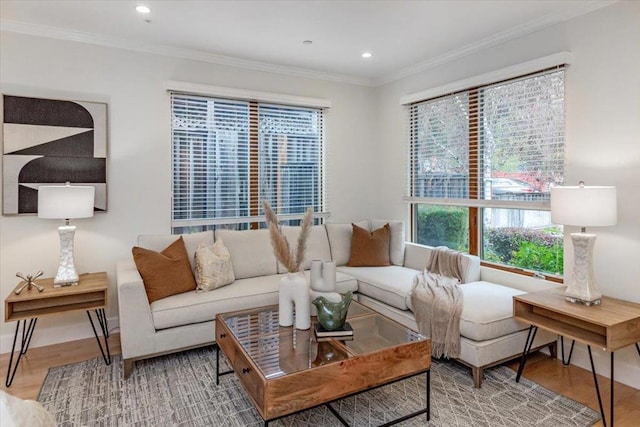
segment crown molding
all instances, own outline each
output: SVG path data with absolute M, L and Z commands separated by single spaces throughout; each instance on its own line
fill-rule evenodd
M 192 60 L 257 71 L 371 87 L 380 86 L 436 67 L 486 49 L 596 10 L 619 2 L 621 0 L 593 0 L 580 3 L 580 7 L 567 8 L 559 12 L 547 15 L 539 19 L 496 34 L 442 55 L 429 59 L 376 79 L 324 72 L 243 59 L 201 51 L 147 43 L 142 43 L 114 36 L 107 36 L 56 27 L 11 20 L 0 19 L 0 30 L 24 34 L 79 42 L 134 51 Z
M 542 70 L 572 63 L 572 53 L 564 51 L 558 53 L 535 59 L 522 63 L 474 76 L 470 78 L 449 83 L 445 85 L 406 95 L 400 98 L 400 105 L 407 105 L 412 103 L 426 100 L 483 85 L 514 78 Z
M 317 71 L 256 61 L 249 60 L 190 49 L 186 49 L 163 45 L 138 42 L 118 37 L 101 35 L 56 27 L 10 20 L 0 19 L 0 30 L 22 34 L 72 41 L 139 52 L 211 63 L 226 66 L 257 71 L 343 83 L 365 86 L 373 86 L 373 79 L 363 78 L 347 75 Z
M 509 41 L 543 29 L 559 23 L 564 22 L 579 16 L 596 10 L 619 2 L 621 0 L 595 0 L 581 3 L 581 7 L 568 9 L 568 8 L 560 12 L 549 14 L 537 20 L 509 29 L 447 53 L 413 65 L 373 81 L 373 86 L 380 86 L 425 71 L 483 50 Z

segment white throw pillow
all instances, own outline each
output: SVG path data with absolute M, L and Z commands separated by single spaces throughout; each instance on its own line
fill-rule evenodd
M 195 277 L 197 285 L 197 292 L 210 291 L 232 283 L 235 279 L 230 253 L 225 246 L 222 239 L 218 239 L 213 245 L 200 244 L 197 248 L 195 254 Z

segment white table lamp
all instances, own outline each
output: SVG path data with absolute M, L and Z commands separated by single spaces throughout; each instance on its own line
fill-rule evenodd
M 84 218 L 93 216 L 95 188 L 91 186 L 72 186 L 68 183 L 63 186 L 40 186 L 38 190 L 38 217 L 50 219 L 65 219 L 65 225 L 58 227 L 60 238 L 60 263 L 54 281 L 54 287 L 77 285 L 79 277 L 75 268 L 73 252 L 73 243 L 76 226 L 69 225 L 69 219 Z
M 595 234 L 586 233 L 586 227 L 613 226 L 617 221 L 617 202 L 616 187 L 608 186 L 587 186 L 581 181 L 578 186 L 555 187 L 551 189 L 551 218 L 553 223 L 581 227 L 581 232 L 571 234 L 572 241 L 574 246 L 574 261 L 573 274 L 570 282 L 567 287 L 565 297 L 568 301 L 590 305 L 600 304 L 602 294 L 594 280 L 593 269 L 593 249 L 596 238 Z

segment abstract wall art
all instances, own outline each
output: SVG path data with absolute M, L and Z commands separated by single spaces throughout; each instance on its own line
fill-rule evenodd
M 3 175 L 3 215 L 37 213 L 38 188 L 43 185 L 62 185 L 66 182 L 77 185 L 90 185 L 95 187 L 95 211 L 107 211 L 107 104 L 101 103 L 48 99 L 2 95 Z

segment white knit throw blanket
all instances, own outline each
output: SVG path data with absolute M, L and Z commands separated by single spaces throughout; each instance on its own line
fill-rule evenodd
M 414 287 L 411 297 L 413 308 L 420 333 L 432 339 L 432 356 L 439 357 L 455 358 L 459 356 L 460 346 L 460 319 L 463 303 L 463 295 L 459 286 L 462 267 L 461 262 L 462 256 L 459 252 L 438 248 L 433 253 L 426 269 L 414 278 Z

